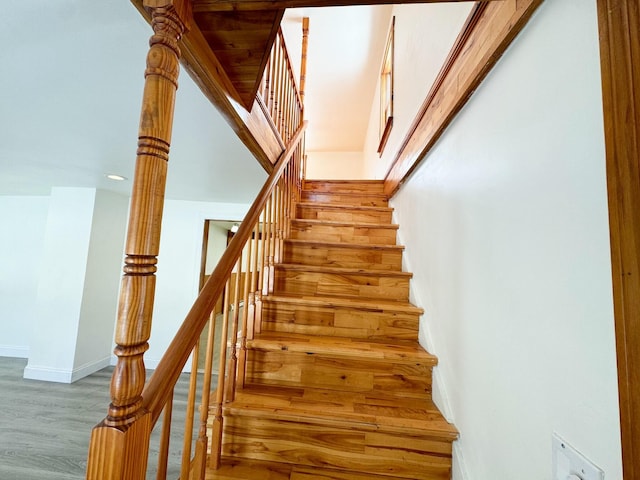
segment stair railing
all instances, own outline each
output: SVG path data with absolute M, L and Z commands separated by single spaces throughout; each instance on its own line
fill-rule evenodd
M 306 122 L 294 132 L 288 147 L 279 159 L 235 235 L 216 266 L 144 389 L 142 395 L 142 409 L 151 414 L 151 427 L 155 426 L 159 417 L 163 416 L 158 452 L 157 480 L 167 479 L 172 416 L 174 412 L 174 388 L 190 355 L 192 363 L 187 400 L 180 480 L 204 479 L 207 463 L 213 469 L 219 468 L 222 448 L 223 414 L 224 404 L 233 400 L 237 389 L 244 386 L 247 341 L 252 339 L 255 332 L 260 331 L 262 297 L 273 290 L 274 266 L 279 258 L 283 242 L 288 234 L 295 204 L 300 200 L 304 157 L 302 140 Z M 221 315 L 216 315 L 215 304 L 223 296 L 223 310 Z M 216 329 L 220 329 L 220 344 L 215 347 Z M 214 372 L 214 356 L 218 354 L 218 369 Z M 206 341 L 201 342 L 201 333 L 207 328 Z M 199 360 L 204 352 L 204 366 Z
M 257 99 L 268 112 L 274 127 L 279 133 L 284 144 L 288 143 L 304 116 L 304 107 L 303 102 L 288 52 L 282 30 L 279 28 L 258 92 Z
M 235 235 L 204 286 L 160 362 L 143 389 L 140 380 L 144 381 L 142 357 L 147 344 L 119 347 L 121 356 L 136 355 L 135 361 L 119 362 L 112 380 L 112 399 L 115 386 L 119 402 L 125 404 L 117 412 L 123 418 L 116 424 L 109 416 L 93 429 L 90 445 L 87 480 L 142 480 L 146 478 L 150 455 L 157 458 L 156 479 L 177 478 L 169 464 L 169 458 L 174 458 L 176 446 L 170 445 L 173 418 L 178 406 L 184 403 L 184 398 L 174 397 L 174 390 L 190 355 L 192 363 L 185 409 L 184 438 L 178 452 L 181 456 L 179 480 L 204 480 L 208 459 L 211 468 L 218 468 L 221 460 L 224 404 L 234 400 L 236 391 L 244 386 L 247 343 L 261 327 L 263 297 L 273 291 L 275 265 L 280 261 L 284 240 L 288 237 L 296 203 L 300 198 L 305 167 L 303 107 L 282 34 L 279 30 L 263 79 L 263 84 L 256 98 L 268 112 L 281 137 L 284 150 Z M 149 303 L 129 314 L 150 318 Z M 174 10 L 158 9 L 159 26 L 164 14 L 174 20 Z M 222 296 L 223 310 L 217 315 L 215 307 Z M 137 339 L 143 335 L 136 330 L 132 335 Z M 201 337 L 206 327 L 206 340 Z M 161 428 L 156 428 L 162 415 Z M 177 73 L 177 53 L 174 57 Z

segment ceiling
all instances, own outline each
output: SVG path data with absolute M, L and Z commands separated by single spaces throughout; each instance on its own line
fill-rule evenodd
M 129 1 L 91 2 L 84 0 L 3 0 L 3 14 L 0 18 L 0 61 L 4 67 L 0 80 L 0 195 L 47 195 L 53 186 L 102 188 L 128 195 L 131 189 L 144 70 L 150 28 Z M 363 143 L 371 104 L 390 13 L 390 6 L 293 10 L 288 12 L 283 27 L 292 31 L 290 45 L 293 61 L 299 63 L 302 15 L 311 16 L 307 93 L 308 148 L 314 150 L 361 150 Z M 171 154 L 167 184 L 167 197 L 177 199 L 250 203 L 264 181 L 266 174 L 187 75 L 182 74 L 177 96 Z M 108 172 L 126 176 L 128 181 L 114 182 L 104 177 Z M 298 40 L 293 41 L 297 24 Z

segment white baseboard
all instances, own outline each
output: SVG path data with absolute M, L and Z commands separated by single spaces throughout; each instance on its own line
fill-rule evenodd
M 27 379 L 60 383 L 71 383 L 72 371 L 64 369 L 57 369 L 44 366 L 37 366 L 27 365 L 24 370 L 23 378 Z
M 89 363 L 74 369 L 62 369 L 33 365 L 28 364 L 25 368 L 23 378 L 27 379 L 52 382 L 61 383 L 72 383 L 93 373 L 109 365 L 111 360 L 107 357 L 98 361 Z
M 29 358 L 29 348 L 30 347 L 26 346 L 1 345 L 0 346 L 0 357 Z
M 452 480 L 470 480 L 464 459 L 461 447 L 459 441 L 453 442 L 453 457 Z
M 110 365 L 110 357 L 105 357 L 103 359 L 83 365 L 83 366 L 76 368 L 72 371 L 71 382 L 74 382 L 100 370 Z

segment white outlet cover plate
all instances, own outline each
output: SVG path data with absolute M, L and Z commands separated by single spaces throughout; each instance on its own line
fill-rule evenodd
M 564 440 L 555 433 L 552 433 L 552 440 L 553 480 L 567 480 L 572 474 L 583 480 L 604 480 L 604 472 L 590 461 Z

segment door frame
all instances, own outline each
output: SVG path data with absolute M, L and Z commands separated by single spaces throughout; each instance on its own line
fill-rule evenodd
M 602 86 L 610 231 L 619 397 L 624 480 L 640 480 L 640 222 L 640 0 L 597 0 L 602 79 Z

